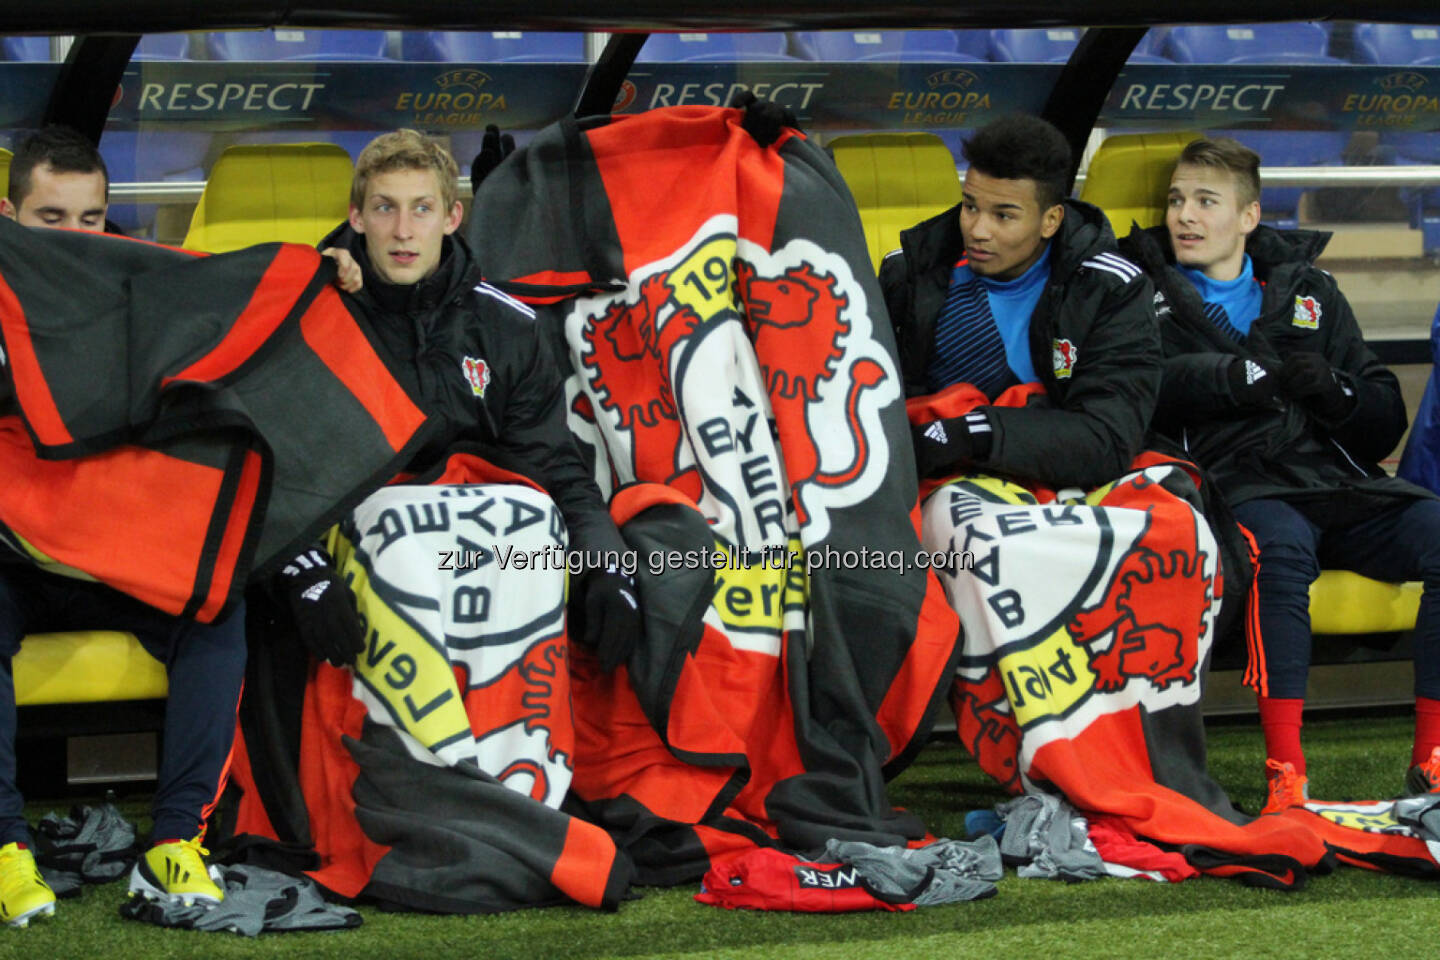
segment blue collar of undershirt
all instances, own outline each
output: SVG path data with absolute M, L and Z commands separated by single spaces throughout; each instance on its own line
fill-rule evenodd
M 1039 259 L 1020 276 L 1008 281 L 1003 281 L 979 275 L 975 275 L 989 295 L 1008 299 L 1023 298 L 1033 293 L 1048 280 L 1050 269 L 1050 245 L 1048 241 Z
M 1179 268 L 1198 290 L 1202 299 L 1207 302 L 1222 303 L 1233 300 L 1255 282 L 1252 262 L 1249 254 L 1244 254 L 1241 271 L 1237 277 L 1229 281 L 1217 281 L 1206 275 L 1202 270 L 1181 266 Z

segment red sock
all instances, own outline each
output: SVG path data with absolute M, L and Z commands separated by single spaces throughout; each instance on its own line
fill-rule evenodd
M 1415 733 L 1411 764 L 1413 766 L 1423 763 L 1429 759 L 1433 748 L 1440 745 L 1440 700 L 1416 696 L 1416 710 Z
M 1257 698 L 1261 724 L 1268 758 L 1291 763 L 1298 775 L 1306 775 L 1306 766 L 1300 738 L 1304 698 L 1274 698 L 1261 696 Z

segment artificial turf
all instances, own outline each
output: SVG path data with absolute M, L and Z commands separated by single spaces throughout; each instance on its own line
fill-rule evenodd
M 362 907 L 365 924 L 353 931 L 260 936 L 256 939 L 152 928 L 117 916 L 124 884 L 88 888 L 80 899 L 61 901 L 56 916 L 23 930 L 0 929 L 0 957 L 207 958 L 292 956 L 357 960 L 370 957 L 455 957 L 586 960 L 616 957 L 818 958 L 1025 957 L 1339 957 L 1365 954 L 1433 958 L 1440 910 L 1440 884 L 1344 868 L 1293 894 L 1248 888 L 1231 881 L 1203 878 L 1175 885 L 1112 878 L 1074 885 L 1006 876 L 991 900 L 896 914 L 807 915 L 723 911 L 693 903 L 695 888 L 643 889 L 615 915 L 574 908 L 528 910 L 493 916 L 448 917 L 385 913 Z M 1408 717 L 1309 721 L 1305 737 L 1314 795 L 1328 799 L 1379 798 L 1398 793 L 1408 760 L 1411 729 Z M 963 812 L 1004 799 L 957 745 L 937 741 L 892 786 L 892 801 L 918 812 L 937 835 L 963 836 Z M 1263 801 L 1260 734 L 1251 724 L 1212 725 L 1208 739 L 1212 772 L 1238 802 L 1253 810 Z M 29 812 L 36 819 L 52 805 L 32 803 Z

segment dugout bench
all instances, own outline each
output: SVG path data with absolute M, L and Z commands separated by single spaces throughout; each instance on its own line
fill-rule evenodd
M 278 239 L 314 244 L 347 214 L 351 169 L 349 156 L 333 144 L 285 144 L 230 147 L 216 164 L 194 216 L 185 246 L 218 252 Z M 69 716 L 90 731 L 123 732 L 154 721 L 168 689 L 164 668 L 129 634 L 95 631 L 28 636 L 13 663 L 17 704 L 27 710 L 26 722 L 40 714 L 42 735 L 63 735 L 75 725 L 58 719 Z M 877 266 L 886 252 L 897 247 L 900 231 L 957 203 L 961 193 L 953 156 L 940 138 L 922 132 L 840 137 L 829 145 L 837 164 L 856 198 L 872 260 Z M 1109 137 L 1092 162 L 1082 198 L 1101 206 L 1114 222 L 1152 224 L 1162 222 L 1164 190 L 1174 158 L 1189 136 L 1171 133 Z M 1382 634 L 1413 629 L 1420 596 L 1420 583 L 1384 584 L 1346 571 L 1325 571 L 1311 589 L 1311 618 L 1316 634 Z M 117 723 L 116 714 L 88 709 L 103 704 L 132 706 Z M 8 184 L 9 152 L 0 150 L 0 190 Z M 36 723 L 23 722 L 23 733 L 34 735 Z

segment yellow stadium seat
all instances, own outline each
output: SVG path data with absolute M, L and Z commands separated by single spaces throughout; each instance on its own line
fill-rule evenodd
M 1201 135 L 1197 132 L 1168 132 L 1110 136 L 1104 141 L 1090 162 L 1079 199 L 1100 207 L 1106 214 L 1116 235 L 1123 238 L 1130 232 L 1132 221 L 1146 228 L 1164 223 L 1165 201 L 1175 161 L 1185 144 Z
M 339 145 L 319 143 L 240 145 L 227 148 L 213 167 L 184 242 L 184 247 L 216 253 L 231 251 L 259 243 L 282 241 L 315 245 L 348 215 L 348 200 L 353 167 L 348 154 Z
M 928 133 L 858 135 L 838 137 L 828 144 L 836 164 L 858 205 L 870 255 L 876 270 L 886 253 L 899 247 L 899 232 L 955 205 L 960 200 L 961 186 L 952 154 L 941 139 Z
M 27 635 L 22 642 L 20 652 L 13 658 L 12 667 L 17 706 L 163 698 L 169 693 L 165 666 L 149 655 L 132 634 L 107 631 L 85 631 Z
M 1378 633 L 1408 630 L 1414 627 L 1422 591 L 1422 584 L 1418 582 L 1400 583 L 1380 582 L 1349 571 L 1328 570 L 1323 572 L 1310 588 L 1310 609 L 1312 632 L 1319 634 L 1343 634 Z

